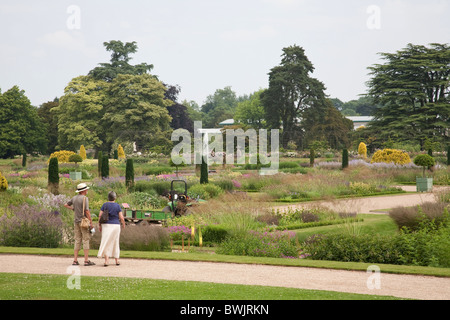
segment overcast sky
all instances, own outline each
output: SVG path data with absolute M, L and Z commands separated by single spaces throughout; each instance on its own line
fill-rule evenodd
M 378 52 L 394 52 L 403 48 L 409 43 L 425 45 L 435 42 L 450 43 L 450 0 L 224 0 L 130 0 L 126 1 L 112 0 L 70 1 L 0 0 L 0 88 L 3 93 L 15 85 L 19 86 L 35 106 L 62 96 L 65 87 L 73 77 L 86 74 L 100 63 L 109 62 L 110 54 L 103 48 L 103 42 L 113 40 L 127 42 L 136 41 L 139 48 L 131 63 L 136 64 L 144 62 L 155 65 L 153 71 L 163 82 L 181 87 L 180 100 L 193 100 L 202 106 L 207 96 L 228 85 L 239 95 L 248 94 L 268 86 L 268 71 L 280 63 L 282 48 L 295 44 L 302 47 L 315 68 L 314 76 L 325 84 L 329 96 L 347 102 L 366 92 L 365 82 L 369 79 L 367 67 L 380 62 Z

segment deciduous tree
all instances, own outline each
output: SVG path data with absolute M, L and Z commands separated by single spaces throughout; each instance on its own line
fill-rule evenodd
M 24 91 L 20 90 L 18 86 L 14 86 L 3 94 L 0 93 L 0 158 L 11 158 L 17 155 L 36 152 L 45 153 L 46 149 L 46 125 L 41 120 L 38 115 L 37 110 L 26 96 Z

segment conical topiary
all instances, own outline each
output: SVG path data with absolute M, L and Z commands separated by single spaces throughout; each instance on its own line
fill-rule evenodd
M 343 149 L 342 160 L 342 168 L 344 169 L 348 167 L 349 162 L 348 155 L 348 151 L 347 149 Z
M 102 158 L 103 156 L 102 151 L 99 151 L 98 154 L 98 176 L 101 177 L 102 175 Z
M 59 169 L 58 158 L 54 157 L 50 159 L 48 169 L 48 187 L 50 192 L 56 195 L 59 194 Z
M 205 162 L 204 157 L 202 157 L 201 169 L 200 176 L 200 183 L 203 184 L 207 184 L 208 182 L 208 165 L 206 161 Z
M 109 160 L 107 156 L 103 156 L 102 159 L 101 175 L 102 179 L 104 178 L 108 178 L 109 176 Z
M 118 151 L 118 159 L 124 159 L 126 158 L 125 153 L 123 147 L 119 144 L 117 151 Z
M 85 145 L 81 145 L 79 152 L 79 154 L 82 159 L 82 160 L 86 160 L 87 158 L 86 150 L 84 146 Z
M 126 187 L 129 189 L 133 187 L 134 185 L 134 166 L 133 159 L 127 159 L 126 164 Z

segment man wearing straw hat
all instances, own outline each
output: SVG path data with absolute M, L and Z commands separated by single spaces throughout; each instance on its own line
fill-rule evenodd
M 79 183 L 76 192 L 79 194 L 75 196 L 64 205 L 67 208 L 74 211 L 74 233 L 75 237 L 74 258 L 73 265 L 79 265 L 78 260 L 78 253 L 81 248 L 81 244 L 83 244 L 84 258 L 84 265 L 87 266 L 95 265 L 95 263 L 91 262 L 88 257 L 89 253 L 90 231 L 93 228 L 92 221 L 89 209 L 89 201 L 87 196 L 87 190 L 90 188 L 84 183 Z M 89 219 L 90 223 L 90 228 L 88 229 L 81 228 L 81 221 L 84 215 Z

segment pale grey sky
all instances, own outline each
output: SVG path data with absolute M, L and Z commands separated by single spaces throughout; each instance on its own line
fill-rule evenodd
M 380 62 L 377 52 L 394 52 L 405 47 L 409 43 L 426 45 L 433 42 L 450 43 L 450 0 L 207 0 L 130 0 L 126 1 L 112 0 L 49 0 L 45 1 L 27 0 L 0 0 L 0 90 L 4 92 L 17 84 L 36 106 L 63 95 L 64 88 L 72 78 L 86 74 L 100 63 L 109 61 L 110 55 L 104 50 L 103 42 L 113 40 L 136 41 L 139 48 L 131 63 L 135 64 L 143 62 L 154 64 L 153 72 L 164 82 L 181 87 L 180 99 L 194 100 L 202 106 L 207 96 L 229 85 L 239 95 L 248 94 L 268 86 L 268 71 L 279 63 L 282 48 L 295 44 L 304 48 L 307 56 L 315 66 L 314 76 L 325 84 L 328 96 L 346 101 L 357 99 L 358 95 L 366 92 L 365 82 L 369 79 L 367 67 Z

